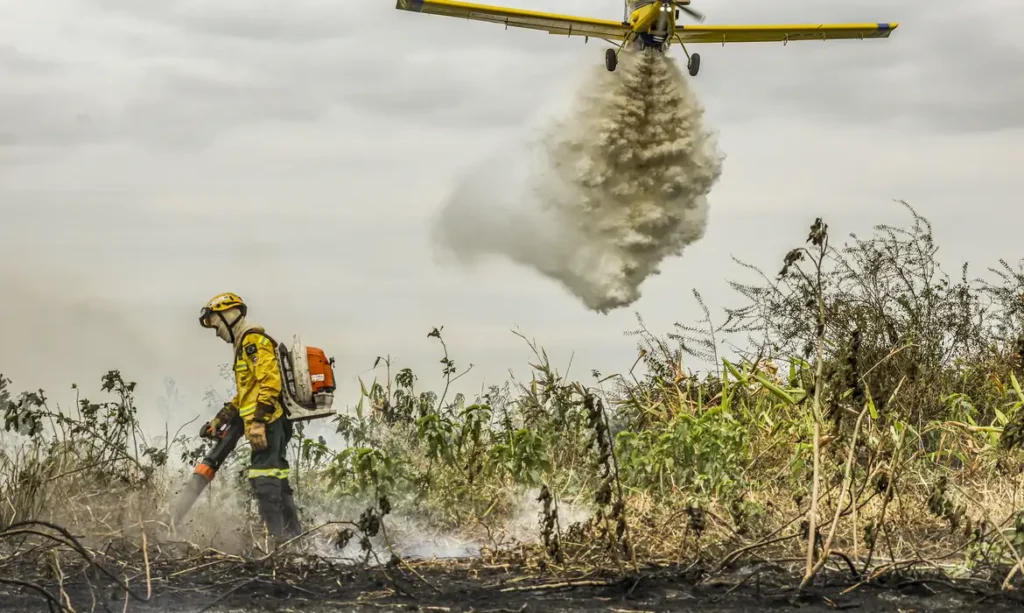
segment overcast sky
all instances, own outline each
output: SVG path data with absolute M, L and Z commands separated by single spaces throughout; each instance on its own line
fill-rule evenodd
M 710 195 L 710 221 L 705 238 L 647 282 L 637 304 L 607 315 L 591 314 L 553 282 L 499 260 L 471 270 L 437 264 L 425 230 L 432 214 L 474 161 L 521 140 L 527 125 L 569 95 L 583 70 L 602 61 L 604 43 L 395 10 L 393 0 L 350 2 L 331 0 L 45 0 L 0 0 L 0 369 L 19 389 L 41 387 L 65 401 L 73 380 L 96 398 L 100 375 L 114 367 L 141 383 L 140 402 L 153 417 L 164 377 L 174 377 L 182 395 L 171 426 L 200 414 L 204 389 L 218 382 L 217 365 L 228 360 L 229 349 L 195 320 L 201 304 L 220 291 L 236 291 L 251 303 L 251 318 L 282 339 L 297 333 L 337 357 L 342 407 L 357 400 L 357 374 L 371 380 L 373 357 L 384 353 L 420 372 L 421 385 L 439 386 L 439 347 L 425 334 L 441 324 L 457 366 L 476 365 L 461 382 L 472 388 L 526 374 L 529 348 L 508 330 L 516 326 L 545 346 L 563 370 L 574 351 L 573 373 L 626 371 L 634 360 L 635 310 L 658 332 L 701 317 L 690 290 L 697 287 L 715 308 L 733 300 L 725 279 L 742 275 L 730 254 L 775 270 L 787 249 L 801 242 L 815 216 L 823 216 L 837 236 L 869 232 L 871 224 L 909 220 L 893 199 L 904 198 L 933 221 L 943 256 L 952 267 L 968 258 L 978 272 L 998 258 L 1020 258 L 1024 65 L 1024 5 L 1017 0 L 694 1 L 712 23 L 867 21 L 901 22 L 890 40 L 701 46 L 702 72 L 694 81 L 726 158 L 721 180 Z M 619 19 L 623 8 L 617 0 L 505 0 L 499 4 Z

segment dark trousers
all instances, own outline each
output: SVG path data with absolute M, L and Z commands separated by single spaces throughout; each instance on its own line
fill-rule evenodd
M 260 514 L 270 534 L 277 543 L 289 540 L 301 534 L 301 528 L 293 497 L 293 492 L 289 482 L 289 465 L 286 454 L 288 444 L 292 437 L 292 423 L 283 416 L 266 426 L 267 447 L 261 451 L 252 451 L 249 476 Z

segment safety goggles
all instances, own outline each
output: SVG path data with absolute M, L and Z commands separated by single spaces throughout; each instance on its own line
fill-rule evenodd
M 213 312 L 211 308 L 205 305 L 201 310 L 199 318 L 199 322 L 202 327 L 207 328 L 213 328 L 216 326 L 212 323 L 211 318 Z

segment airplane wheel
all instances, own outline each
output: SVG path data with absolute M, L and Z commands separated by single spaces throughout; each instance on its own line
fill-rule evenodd
M 611 72 L 615 70 L 617 63 L 617 57 L 616 53 L 614 49 L 607 49 L 605 55 L 605 61 L 607 70 Z
M 693 53 L 690 57 L 688 64 L 689 74 L 695 77 L 698 73 L 700 66 L 700 57 L 699 53 Z

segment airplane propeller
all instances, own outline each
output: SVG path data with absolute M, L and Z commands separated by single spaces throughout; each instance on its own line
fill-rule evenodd
M 705 15 L 702 13 L 688 6 L 689 2 L 688 1 L 682 2 L 671 0 L 668 2 L 678 9 L 686 13 L 700 23 L 702 23 L 705 19 Z

